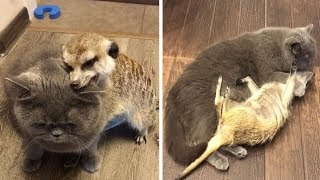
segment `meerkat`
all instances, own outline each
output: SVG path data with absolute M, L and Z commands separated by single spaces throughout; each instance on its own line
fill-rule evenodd
M 215 91 L 213 89 L 216 85 L 216 80 L 220 74 L 223 76 L 225 84 L 231 87 L 231 99 L 239 102 L 243 101 L 249 97 L 249 91 L 243 86 L 238 86 L 235 82 L 239 79 L 249 76 L 259 85 L 274 81 L 285 82 L 289 74 L 290 67 L 295 58 L 297 60 L 298 72 L 305 71 L 311 71 L 316 58 L 316 42 L 312 34 L 313 25 L 303 27 L 288 28 L 284 27 L 271 27 L 265 28 L 252 32 L 246 32 L 236 37 L 215 43 L 200 52 L 196 58 L 188 65 L 170 89 L 166 101 L 164 121 L 164 137 L 165 147 L 168 153 L 175 162 L 184 165 L 188 165 L 195 159 L 200 156 L 207 146 L 207 142 L 209 141 L 217 127 L 218 121 L 215 113 L 213 100 Z M 224 169 L 229 165 L 226 157 L 221 154 L 216 154 L 220 151 L 216 151 L 212 154 L 222 158 L 211 160 L 211 164 L 217 168 Z M 301 94 L 296 94 L 296 96 L 301 96 Z
M 150 77 L 142 66 L 135 61 L 129 58 L 125 55 L 119 52 L 119 48 L 116 43 L 100 35 L 92 33 L 84 33 L 75 36 L 63 45 L 63 65 L 70 75 L 71 85 L 75 90 L 80 89 L 92 83 L 105 87 L 106 98 L 105 99 L 105 108 L 107 112 L 107 119 L 112 126 L 126 121 L 135 129 L 139 132 L 136 138 L 136 142 L 140 144 L 147 141 L 148 128 L 153 125 L 156 114 L 156 98 L 153 83 Z M 111 119 L 116 119 L 117 122 L 111 122 Z M 125 118 L 115 118 L 120 116 Z
M 261 144 L 267 141 L 271 141 L 277 132 L 284 124 L 290 113 L 290 104 L 293 99 L 297 76 L 297 70 L 296 61 L 293 62 L 289 76 L 285 84 L 278 82 L 265 83 L 260 89 L 249 76 L 240 80 L 242 83 L 246 83 L 251 94 L 251 96 L 245 101 L 241 103 L 237 103 L 234 107 L 229 107 L 230 89 L 227 85 L 224 98 L 220 94 L 222 83 L 222 76 L 219 77 L 216 89 L 216 93 L 214 102 L 216 107 L 218 122 L 218 127 L 213 137 L 209 141 L 206 149 L 203 154 L 192 163 L 180 174 L 179 179 L 183 178 L 188 174 L 210 155 L 212 153 L 222 146 L 232 146 L 242 144 L 254 145 Z

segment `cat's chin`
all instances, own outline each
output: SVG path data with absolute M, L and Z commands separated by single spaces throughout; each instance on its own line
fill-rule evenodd
M 51 152 L 66 153 L 80 152 L 83 149 L 79 149 L 79 146 L 75 146 L 71 144 L 46 144 L 42 147 L 44 147 L 44 149 Z
M 59 142 L 49 141 L 41 140 L 38 142 L 41 146 L 41 147 L 48 151 L 52 152 L 65 153 L 75 152 L 79 152 L 84 149 L 79 145 L 80 144 L 69 142 Z

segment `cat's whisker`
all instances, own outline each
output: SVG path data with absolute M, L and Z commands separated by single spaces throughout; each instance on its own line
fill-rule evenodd
M 83 141 L 86 141 L 78 137 L 77 138 L 82 145 L 90 152 L 93 152 L 93 149 L 92 148 L 87 146 L 85 142 Z
M 32 142 L 33 144 L 40 135 L 39 135 L 37 136 L 33 139 L 33 140 L 28 143 L 26 147 L 23 151 L 24 152 L 27 150 L 30 145 L 32 145 Z

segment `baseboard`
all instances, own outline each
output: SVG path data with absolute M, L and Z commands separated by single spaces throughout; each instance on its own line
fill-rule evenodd
M 96 0 L 99 1 L 106 1 L 113 2 L 128 3 L 138 4 L 151 5 L 159 5 L 159 0 Z
M 15 38 L 23 31 L 27 24 L 31 23 L 30 22 L 27 8 L 25 7 L 23 7 L 23 8 L 17 15 L 9 24 L 8 26 L 3 29 L 0 33 L 0 54 L 5 54 L 8 49 Z

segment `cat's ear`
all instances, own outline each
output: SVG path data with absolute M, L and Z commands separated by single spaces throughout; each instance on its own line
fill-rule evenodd
M 30 88 L 26 85 L 25 81 L 17 77 L 12 77 L 14 78 L 4 78 L 4 84 L 7 95 L 12 98 L 23 99 L 31 96 L 31 92 Z
M 118 57 L 119 53 L 119 47 L 118 46 L 115 42 L 111 42 L 111 43 L 108 50 L 106 51 L 108 51 L 108 55 L 110 56 L 114 59 L 116 59 Z
M 305 28 L 304 26 L 305 31 L 309 34 L 311 34 L 311 32 L 313 29 L 313 24 L 311 24 L 307 25 Z

